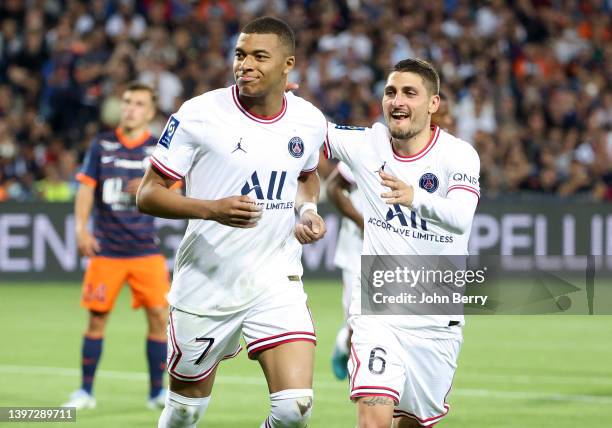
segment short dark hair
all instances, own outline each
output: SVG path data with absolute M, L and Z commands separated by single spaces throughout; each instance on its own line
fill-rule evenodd
M 125 92 L 130 91 L 145 91 L 149 92 L 154 106 L 158 105 L 157 104 L 158 98 L 155 89 L 151 86 L 142 82 L 137 81 L 133 81 L 129 83 L 128 82 Z
M 255 19 L 244 26 L 241 32 L 245 34 L 276 34 L 283 45 L 285 45 L 291 55 L 293 55 L 295 51 L 295 36 L 293 31 L 289 25 L 283 21 L 277 18 L 269 16 L 266 16 Z
M 438 74 L 432 64 L 420 58 L 410 58 L 399 61 L 393 68 L 392 72 L 411 72 L 419 75 L 425 81 L 425 85 L 430 93 L 431 94 L 435 95 L 439 94 L 440 88 L 440 79 Z

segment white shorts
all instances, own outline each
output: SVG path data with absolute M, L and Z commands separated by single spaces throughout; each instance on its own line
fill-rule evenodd
M 301 283 L 292 281 L 286 292 L 263 300 L 253 306 L 242 311 L 225 316 L 199 316 L 171 307 L 168 328 L 168 353 L 167 364 L 169 375 L 184 381 L 201 381 L 207 378 L 222 360 L 234 357 L 241 351 L 240 339 L 241 333 L 246 343 L 249 358 L 255 358 L 258 353 L 281 344 L 294 341 L 309 341 L 316 344 L 316 336 L 311 315 L 306 303 L 306 297 Z
M 398 328 L 378 317 L 368 316 L 355 316 L 350 318 L 350 324 L 353 330 L 350 358 L 348 365 L 350 376 L 350 396 L 352 400 L 364 396 L 387 396 L 395 401 L 394 417 L 409 417 L 416 420 L 423 426 L 430 426 L 441 420 L 448 412 L 450 407 L 446 402 L 446 397 L 450 391 L 462 342 L 461 335 L 454 338 L 425 338 L 412 335 L 409 330 Z M 450 329 L 461 329 L 457 325 Z

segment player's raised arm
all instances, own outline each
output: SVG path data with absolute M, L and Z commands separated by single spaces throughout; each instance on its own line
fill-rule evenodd
M 315 171 L 310 173 L 304 174 L 299 178 L 298 187 L 296 198 L 296 208 L 299 218 L 295 228 L 295 236 L 301 244 L 307 244 L 312 243 L 322 238 L 326 231 L 326 226 L 323 220 L 317 213 L 317 203 L 319 198 L 320 186 L 319 174 Z
M 174 181 L 158 172 L 155 167 L 150 166 L 147 170 L 138 190 L 136 200 L 139 210 L 144 213 L 164 218 L 187 219 L 198 219 L 211 220 L 231 227 L 246 228 L 255 227 L 261 216 L 261 208 L 255 205 L 255 201 L 247 196 L 233 196 L 216 200 L 202 200 L 183 196 L 170 189 Z

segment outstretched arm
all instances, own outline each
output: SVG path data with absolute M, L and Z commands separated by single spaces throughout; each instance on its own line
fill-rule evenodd
M 300 218 L 295 228 L 295 236 L 301 244 L 308 244 L 316 241 L 322 238 L 326 231 L 326 227 L 322 218 L 317 214 L 316 207 L 319 198 L 320 186 L 319 174 L 315 171 L 302 175 L 299 179 L 296 200 L 296 209 Z
M 246 196 L 233 196 L 217 200 L 202 200 L 183 196 L 170 189 L 174 181 L 161 174 L 153 167 L 149 166 L 138 189 L 136 200 L 139 210 L 144 213 L 164 218 L 187 219 L 198 219 L 211 220 L 232 227 L 247 228 L 255 227 L 261 216 L 261 208 L 256 205 L 254 200 Z

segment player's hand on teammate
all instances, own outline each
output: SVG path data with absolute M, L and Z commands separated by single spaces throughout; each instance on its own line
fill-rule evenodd
M 243 195 L 241 196 L 233 196 L 217 200 L 212 206 L 210 215 L 206 218 L 212 220 L 224 225 L 239 228 L 251 228 L 256 226 L 262 215 L 262 210 L 260 206 L 256 205 L 256 201 L 247 196 Z
M 309 244 L 315 242 L 323 237 L 326 232 L 326 226 L 324 220 L 313 210 L 306 210 L 302 215 L 295 227 L 295 236 L 301 244 Z
M 99 243 L 95 237 L 87 231 L 85 231 L 77 235 L 77 242 L 80 253 L 84 256 L 88 257 L 92 257 L 96 255 L 100 251 L 100 247 Z
M 412 186 L 405 183 L 396 177 L 381 170 L 380 169 L 379 174 L 382 180 L 381 184 L 386 187 L 389 187 L 392 191 L 383 193 L 381 195 L 386 204 L 400 204 L 410 208 L 413 201 L 414 194 L 414 190 Z
M 136 195 L 139 186 L 142 180 L 141 178 L 136 178 L 129 180 L 125 188 L 125 192 L 126 192 L 131 195 Z

